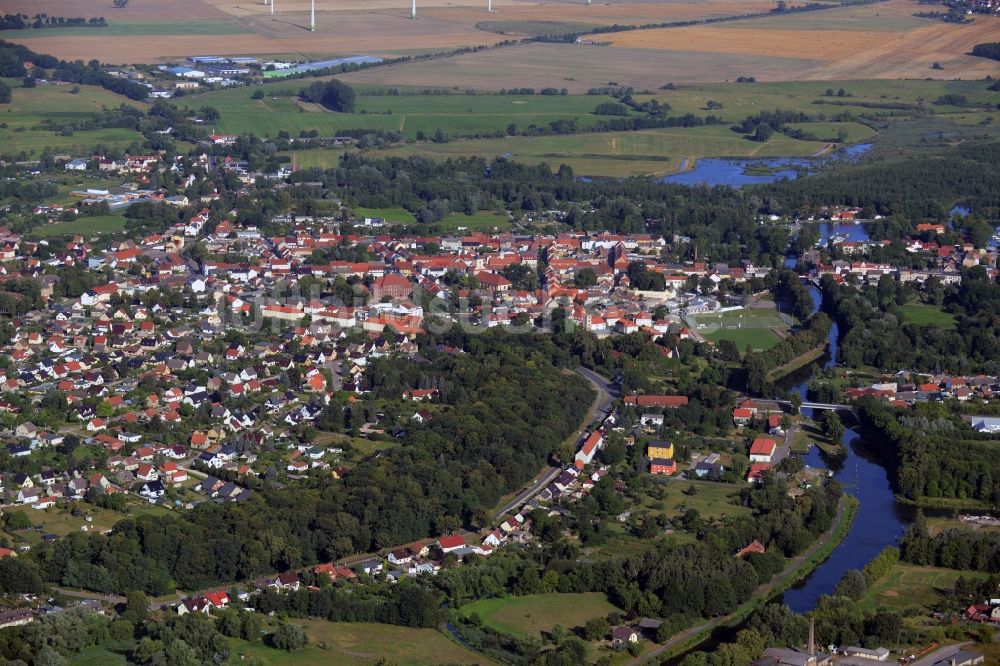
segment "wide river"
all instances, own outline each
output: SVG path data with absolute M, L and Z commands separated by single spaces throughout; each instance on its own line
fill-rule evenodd
M 860 502 L 859 512 L 848 534 L 827 559 L 806 579 L 784 593 L 783 600 L 795 612 L 806 612 L 814 608 L 819 597 L 830 593 L 846 571 L 861 568 L 886 546 L 895 544 L 913 518 L 913 510 L 896 501 L 885 469 L 877 463 L 858 433 L 849 428 L 842 438 L 848 455 L 831 459 L 823 455 L 817 447 L 812 447 L 804 459 L 808 466 L 829 468 L 846 492 L 858 498 Z M 809 367 L 784 379 L 782 385 L 806 398 L 807 387 L 812 376 Z M 829 335 L 829 352 L 819 361 L 825 369 L 834 366 L 837 361 L 839 327 L 834 323 Z M 854 229 L 844 229 L 839 226 L 823 235 L 828 237 L 831 231 L 856 236 L 861 225 L 850 225 Z M 815 312 L 820 308 L 821 294 L 817 288 L 809 286 Z M 811 416 L 812 409 L 803 409 L 804 415 Z

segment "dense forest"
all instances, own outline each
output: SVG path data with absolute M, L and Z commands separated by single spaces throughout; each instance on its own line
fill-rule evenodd
M 108 592 L 138 589 L 160 595 L 175 587 L 196 589 L 400 544 L 467 526 L 488 524 L 490 510 L 505 492 L 526 482 L 579 424 L 593 399 L 593 391 L 579 376 L 553 366 L 552 359 L 571 362 L 571 356 L 554 348 L 548 338 L 528 335 L 523 340 L 494 331 L 469 340 L 467 353 L 451 355 L 436 352 L 432 340 L 425 340 L 423 363 L 375 362 L 368 374 L 376 395 L 399 396 L 406 387 L 435 386 L 441 390 L 441 403 L 433 405 L 435 417 L 423 426 L 414 424 L 402 437 L 404 445 L 362 462 L 342 481 L 325 478 L 308 487 L 263 486 L 247 503 L 202 504 L 182 517 L 135 517 L 119 522 L 110 536 L 78 533 L 33 551 L 46 581 Z
M 934 497 L 975 500 L 991 506 L 1000 503 L 1000 459 L 997 455 L 998 443 L 995 438 L 977 432 L 964 423 L 942 403 L 918 403 L 905 412 L 896 411 L 883 401 L 866 396 L 856 403 L 856 412 L 862 424 L 877 436 L 869 439 L 876 444 L 892 475 L 898 492 L 907 498 Z

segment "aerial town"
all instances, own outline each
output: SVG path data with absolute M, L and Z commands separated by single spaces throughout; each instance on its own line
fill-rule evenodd
M 644 0 L 447 3 L 400 0 L 255 3 L 11 0 L 0 14 L 0 666 L 436 665 L 585 666 L 965 666 L 1000 663 L 1000 12 L 994 0 L 875 0 L 815 3 Z

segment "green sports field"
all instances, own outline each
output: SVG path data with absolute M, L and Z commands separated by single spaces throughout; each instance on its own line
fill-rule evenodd
M 748 308 L 716 313 L 697 314 L 689 316 L 696 322 L 699 332 L 703 329 L 711 330 L 718 327 L 727 328 L 787 328 L 788 324 L 777 311 L 770 309 Z
M 365 208 L 355 208 L 354 211 L 357 216 L 361 218 L 384 218 L 389 224 L 416 224 L 416 218 L 409 212 L 402 208 L 383 208 L 379 209 Z
M 495 228 L 504 229 L 510 226 L 510 221 L 507 215 L 489 211 L 480 211 L 469 216 L 463 213 L 450 213 L 434 225 L 449 230 L 464 230 L 491 231 Z M 357 216 L 363 218 L 375 218 L 382 217 L 390 224 L 401 224 L 409 226 L 419 226 L 415 217 L 403 208 L 374 209 L 358 208 L 353 210 Z
M 550 631 L 557 623 L 566 628 L 581 627 L 590 619 L 606 616 L 609 612 L 621 611 L 610 603 L 603 593 L 551 593 L 523 596 L 480 600 L 462 607 L 461 612 L 467 617 L 476 613 L 485 625 L 507 633 L 527 637 L 538 637 L 538 633 Z
M 781 338 L 771 329 L 787 330 L 788 324 L 776 310 L 764 309 L 742 309 L 728 312 L 696 315 L 689 317 L 696 323 L 696 330 L 707 339 L 713 342 L 730 339 L 742 353 L 748 349 L 755 351 L 765 351 L 777 344 Z
M 31 234 L 41 237 L 50 237 L 68 234 L 81 234 L 85 236 L 101 233 L 111 233 L 123 230 L 125 226 L 125 219 L 121 215 L 115 214 L 80 218 L 76 220 L 37 227 L 31 230 Z
M 705 334 L 705 338 L 713 342 L 718 342 L 722 340 L 731 340 L 742 353 L 749 349 L 756 352 L 765 351 L 773 347 L 779 342 L 779 338 L 768 329 L 754 328 L 744 329 L 719 329 L 713 333 Z

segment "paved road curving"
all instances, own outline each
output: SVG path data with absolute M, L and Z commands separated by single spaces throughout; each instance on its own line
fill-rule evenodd
M 602 413 L 607 413 L 615 398 L 613 394 L 613 388 L 610 382 L 600 375 L 586 368 L 580 367 L 576 371 L 590 382 L 597 391 L 596 397 L 579 429 L 575 432 L 574 437 L 578 439 L 591 423 L 596 415 Z M 494 521 L 523 505 L 549 485 L 563 470 L 559 467 L 551 467 L 547 466 L 533 482 L 493 514 Z

